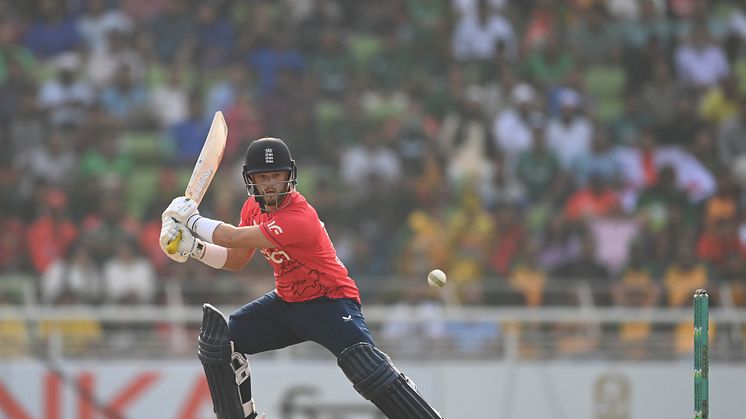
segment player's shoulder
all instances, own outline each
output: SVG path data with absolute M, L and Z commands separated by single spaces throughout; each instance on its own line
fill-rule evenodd
M 282 209 L 278 214 L 282 214 L 286 216 L 298 216 L 304 218 L 314 218 L 309 216 L 316 213 L 315 209 L 310 205 L 306 199 L 300 192 L 295 191 L 288 197 L 290 201 L 287 206 Z
M 257 201 L 253 197 L 249 196 L 245 201 L 242 207 L 241 212 L 241 219 L 248 219 L 253 216 L 260 212 L 261 210 Z

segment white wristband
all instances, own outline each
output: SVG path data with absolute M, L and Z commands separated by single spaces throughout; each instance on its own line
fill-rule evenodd
M 187 227 L 191 230 L 198 236 L 204 240 L 211 243 L 213 242 L 213 234 L 216 229 L 222 224 L 222 221 L 210 219 L 202 216 L 197 216 L 197 218 L 193 220 L 187 220 Z
M 224 267 L 228 257 L 227 248 L 199 240 L 196 243 L 196 249 L 192 252 L 192 256 L 203 263 L 214 268 L 219 269 Z

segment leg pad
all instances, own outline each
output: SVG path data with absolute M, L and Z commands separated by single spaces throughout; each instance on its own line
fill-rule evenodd
M 248 362 L 243 354 L 235 352 L 229 337 L 228 323 L 222 313 L 214 307 L 204 303 L 202 324 L 198 341 L 198 356 L 203 366 L 207 379 L 213 403 L 214 411 L 219 419 L 243 419 L 256 416 L 250 389 L 250 371 Z
M 442 416 L 425 401 L 416 389 L 415 384 L 395 367 L 388 356 L 369 343 L 357 343 L 344 350 L 338 358 L 338 364 L 358 392 L 365 398 L 371 401 L 385 414 L 391 419 L 442 419 Z

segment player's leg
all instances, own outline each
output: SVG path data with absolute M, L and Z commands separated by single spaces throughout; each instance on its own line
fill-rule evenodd
M 235 352 L 233 343 L 230 339 L 227 321 L 221 312 L 209 304 L 204 304 L 202 324 L 198 341 L 198 356 L 203 366 L 212 398 L 214 411 L 219 419 L 242 419 L 247 418 L 254 419 L 257 415 L 251 394 L 249 377 L 250 373 L 248 362 L 242 354 Z
M 441 415 L 423 398 L 412 381 L 397 369 L 387 355 L 371 344 L 363 342 L 352 345 L 344 350 L 338 358 L 338 364 L 355 388 L 362 396 L 376 405 L 389 419 L 442 419 Z
M 414 383 L 397 369 L 387 355 L 375 347 L 374 343 L 357 302 L 349 299 L 319 299 L 305 303 L 296 303 L 293 318 L 293 328 L 305 338 L 323 345 L 338 357 L 338 364 L 358 392 L 365 398 L 373 403 L 388 417 L 394 419 L 441 419 L 440 414 L 427 403 L 416 389 Z
M 198 343 L 198 354 L 204 368 L 212 397 L 215 412 L 219 419 L 233 419 L 256 418 L 257 414 L 251 392 L 250 367 L 244 353 L 255 353 L 287 346 L 301 340 L 288 328 L 279 323 L 281 319 L 281 302 L 274 293 L 270 293 L 240 309 L 230 317 L 230 321 L 226 321 L 222 313 L 208 304 L 203 305 L 203 320 Z

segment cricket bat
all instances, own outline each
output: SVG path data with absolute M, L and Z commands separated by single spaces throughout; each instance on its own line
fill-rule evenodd
M 214 116 L 211 126 L 185 191 L 185 196 L 195 201 L 199 206 L 221 162 L 223 155 L 227 137 L 227 126 L 224 118 L 222 112 L 217 111 Z M 169 254 L 173 254 L 177 251 L 181 236 L 180 231 L 178 236 L 166 246 Z

